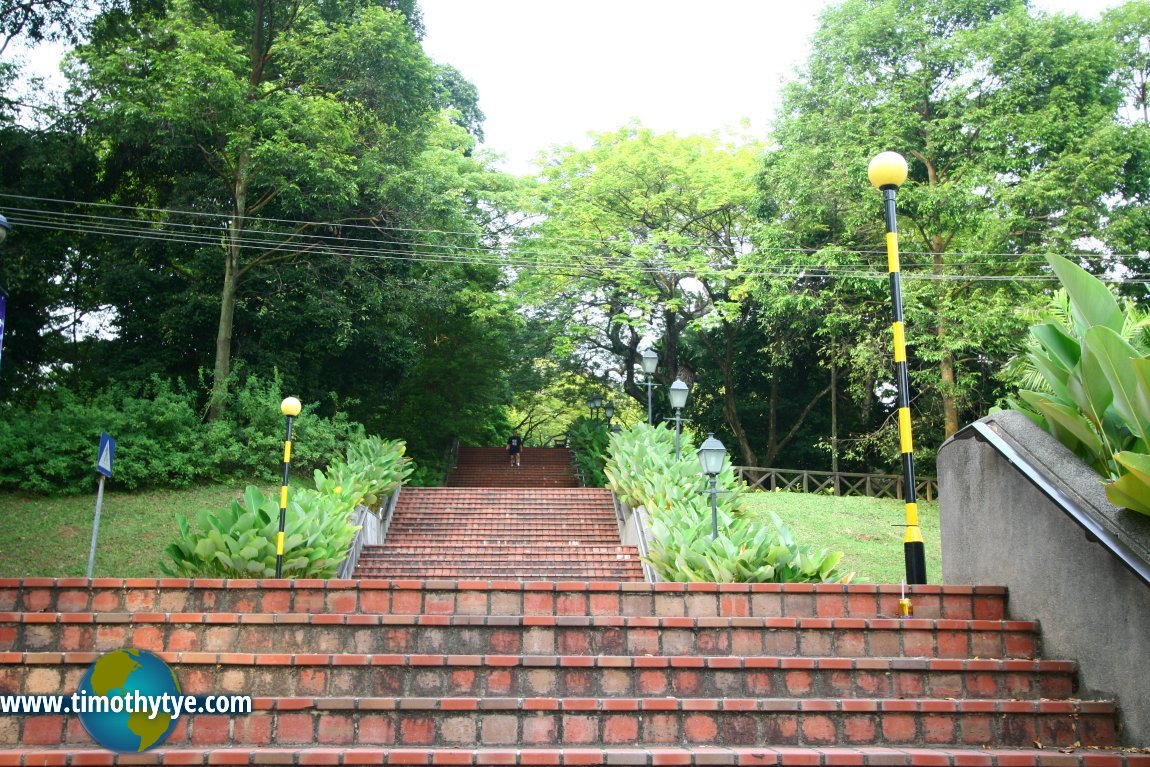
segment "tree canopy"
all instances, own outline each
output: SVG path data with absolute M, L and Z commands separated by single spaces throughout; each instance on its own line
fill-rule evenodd
M 897 198 L 917 443 L 927 466 L 934 446 L 1009 394 L 1014 384 L 1006 364 L 1053 287 L 1044 254 L 1064 253 L 1145 304 L 1144 262 L 1150 253 L 1150 0 L 1130 0 L 1093 21 L 1035 10 L 1024 0 L 842 0 L 823 11 L 807 60 L 787 85 L 767 136 L 660 133 L 635 122 L 547 152 L 527 179 L 500 173 L 484 148 L 482 94 L 451 63 L 433 61 L 423 49 L 423 18 L 415 0 L 255 0 L 155 0 L 87 6 L 62 2 L 0 3 L 3 40 L 71 39 L 67 97 L 29 126 L 15 103 L 0 103 L 0 208 L 16 225 L 0 257 L 0 285 L 9 296 L 0 398 L 30 408 L 48 392 L 167 381 L 195 392 L 207 421 L 226 415 L 247 375 L 276 380 L 327 415 L 343 413 L 385 435 L 405 438 L 419 457 L 437 457 L 452 441 L 501 443 L 512 427 L 539 443 L 561 435 L 591 391 L 615 398 L 621 419 L 643 418 L 648 389 L 636 366 L 642 348 L 658 352 L 660 388 L 679 378 L 691 384 L 690 427 L 719 434 L 747 465 L 884 470 L 898 465 L 882 201 L 866 179 L 866 163 L 881 150 L 900 151 L 911 167 Z M 1 43 L 0 80 L 17 76 Z M 658 391 L 656 417 L 666 417 L 665 394 Z

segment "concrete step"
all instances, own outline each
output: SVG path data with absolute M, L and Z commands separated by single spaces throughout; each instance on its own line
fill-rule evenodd
M 650 698 L 808 698 L 853 699 L 890 698 L 1064 700 L 1073 696 L 1076 664 L 1068 661 L 870 658 L 750 656 L 654 656 L 387 654 L 305 653 L 159 652 L 160 657 L 177 669 L 183 693 L 194 695 L 246 693 L 257 696 L 404 697 L 493 697 Z M 88 666 L 99 656 L 92 652 L 0 652 L 0 694 L 48 694 L 60 689 L 75 689 Z
M 1107 701 L 1049 701 L 885 699 L 651 698 L 394 698 L 256 697 L 251 714 L 238 717 L 194 714 L 181 716 L 165 746 L 233 745 L 233 723 L 243 728 L 243 743 L 253 746 L 431 746 L 465 748 L 480 746 L 659 746 L 690 745 L 727 747 L 871 745 L 898 746 L 976 746 L 988 743 L 1021 748 L 1039 742 L 1058 748 L 1106 745 L 1114 743 L 1114 705 Z M 37 745 L 88 746 L 92 741 L 76 717 L 45 715 L 13 719 L 15 725 L 0 729 L 0 746 Z
M 30 613 L 92 613 L 179 612 L 428 614 L 544 616 L 778 617 L 871 618 L 898 616 L 899 585 L 642 583 L 576 580 L 554 581 L 522 581 L 513 579 L 427 580 L 274 580 L 71 578 L 0 579 L 0 611 Z M 1006 617 L 1007 592 L 999 586 L 914 586 L 912 589 L 915 618 L 1000 621 Z
M 1038 651 L 1037 623 L 1026 621 L 966 621 L 914 619 L 670 617 L 314 614 L 137 612 L 131 613 L 0 613 L 0 651 L 103 651 L 132 646 L 156 651 L 229 651 L 239 646 L 250 652 L 310 653 L 525 654 L 559 655 L 782 656 L 864 658 L 868 657 L 1033 659 Z
M 1067 754 L 1055 749 L 1016 749 L 977 747 L 946 747 L 928 748 L 859 746 L 853 747 L 763 747 L 673 746 L 641 748 L 624 746 L 521 748 L 495 747 L 488 748 L 376 747 L 329 746 L 248 748 L 237 730 L 232 732 L 233 747 L 165 747 L 120 758 L 110 752 L 87 748 L 0 749 L 0 765 L 103 765 L 122 764 L 241 765 L 392 765 L 421 766 L 444 765 L 500 767 L 550 767 L 627 765 L 633 767 L 656 767 L 660 765 L 713 765 L 717 767 L 768 767 L 795 765 L 822 765 L 826 767 L 861 767 L 865 765 L 896 765 L 902 767 L 1150 767 L 1150 755 L 1128 751 L 1069 749 Z

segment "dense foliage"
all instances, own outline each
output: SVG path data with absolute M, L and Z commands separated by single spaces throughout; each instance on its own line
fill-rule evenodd
M 692 445 L 688 442 L 681 447 L 682 458 L 675 459 L 674 434 L 670 429 L 641 424 L 611 436 L 610 455 L 605 471 L 610 486 L 628 506 L 646 508 L 650 536 L 647 560 L 665 581 L 739 582 L 848 582 L 852 576 L 838 567 L 843 554 L 799 545 L 783 523 L 772 515 L 772 525 L 763 525 L 757 516 L 747 515 L 743 484 L 735 479 L 729 462 L 717 478 L 717 537 L 712 536 L 712 511 L 709 498 L 709 479 L 702 473 Z
M 352 512 L 359 502 L 374 508 L 405 479 L 410 470 L 402 442 L 369 437 L 352 442 L 344 457 L 336 459 L 326 473 L 315 471 L 315 488 L 291 489 L 286 509 L 282 577 L 333 577 L 346 557 L 358 528 L 352 524 Z M 257 487 L 249 486 L 242 497 L 223 509 L 201 510 L 191 524 L 184 514 L 177 515 L 178 538 L 165 550 L 172 563 L 160 563 L 167 574 L 189 577 L 265 578 L 274 576 L 277 557 L 280 499 L 264 496 Z
M 8 41 L 69 40 L 68 91 L 53 101 L 0 99 L 0 209 L 15 225 L 0 257 L 0 286 L 8 295 L 0 394 L 0 449 L 8 447 L 0 487 L 63 492 L 84 479 L 96 433 L 120 438 L 124 486 L 163 485 L 274 471 L 277 411 L 256 391 L 272 379 L 311 407 L 299 439 L 331 454 L 356 427 L 406 441 L 429 483 L 450 444 L 501 444 L 516 427 L 530 444 L 545 444 L 567 432 L 589 390 L 609 395 L 630 421 L 646 410 L 646 380 L 635 371 L 641 348 L 657 350 L 656 421 L 668 416 L 664 387 L 680 377 L 693 387 L 686 415 L 699 432 L 714 431 L 746 465 L 890 472 L 898 463 L 882 204 L 866 178 L 867 161 L 880 150 L 898 150 L 910 160 L 910 177 L 898 193 L 915 441 L 920 470 L 930 474 L 935 447 L 1019 387 L 1010 367 L 1032 312 L 1046 306 L 1055 280 L 1044 256 L 1060 252 L 1141 306 L 1144 255 L 1150 250 L 1150 114 L 1147 100 L 1150 0 L 1129 0 L 1094 21 L 1036 10 L 1023 0 L 840 0 L 824 9 L 806 62 L 787 85 L 769 136 L 685 136 L 653 131 L 636 122 L 548 152 L 531 178 L 511 179 L 482 148 L 481 94 L 454 67 L 428 57 L 416 0 L 345 3 L 97 0 L 96 4 L 0 2 L 0 86 L 20 81 Z
M 226 418 L 204 424 L 195 394 L 185 387 L 156 378 L 137 386 L 113 385 L 86 396 L 58 387 L 42 394 L 32 407 L 0 404 L 0 451 L 6 458 L 0 465 L 0 489 L 49 494 L 69 494 L 91 491 L 95 478 L 96 452 L 101 432 L 107 432 L 117 440 L 113 479 L 116 487 L 129 489 L 186 487 L 194 483 L 219 482 L 237 479 L 273 482 L 280 476 L 285 421 L 278 408 L 283 396 L 280 381 L 252 376 L 233 388 L 233 405 Z M 340 415 L 330 419 L 316 414 L 314 406 L 307 406 L 294 423 L 293 470 L 306 474 L 326 466 L 350 441 L 362 436 L 362 428 Z
M 1150 515 L 1150 351 L 1147 347 L 1146 327 L 1150 319 L 1129 304 L 1124 312 L 1106 286 L 1077 266 L 1057 256 L 1049 256 L 1069 298 L 1068 311 L 1053 313 L 1031 328 L 1031 346 L 1026 358 L 1044 382 L 1043 391 L 1021 390 L 1022 403 L 1011 403 L 1038 422 L 1108 479 L 1106 493 L 1114 504 Z M 1054 309 L 1067 308 L 1065 301 L 1057 300 Z
M 582 417 L 573 422 L 568 431 L 568 447 L 572 452 L 575 463 L 581 474 L 586 487 L 603 487 L 607 484 L 604 469 L 608 457 L 609 439 L 610 435 L 605 420 Z

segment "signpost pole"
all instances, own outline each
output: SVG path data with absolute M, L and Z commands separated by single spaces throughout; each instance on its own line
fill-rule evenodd
M 93 532 L 88 562 L 86 578 L 93 578 L 94 564 L 100 521 L 105 480 L 112 476 L 112 472 L 115 448 L 115 440 L 108 434 L 102 432 L 100 439 L 97 455 L 96 471 L 100 474 Z
M 100 521 L 104 486 L 106 477 L 101 473 L 99 480 L 98 491 L 93 532 L 90 549 L 86 577 L 90 579 L 93 577 L 94 565 Z

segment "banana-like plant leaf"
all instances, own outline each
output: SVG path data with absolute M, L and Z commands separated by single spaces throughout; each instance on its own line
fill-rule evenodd
M 1105 326 L 1118 333 L 1122 332 L 1125 322 L 1123 313 L 1114 295 L 1106 285 L 1077 265 L 1058 255 L 1050 254 L 1047 259 L 1070 297 L 1073 320 L 1079 335 L 1084 335 L 1089 328 L 1097 326 Z
M 1093 327 L 1084 336 L 1084 359 L 1094 359 L 1113 392 L 1113 405 L 1129 430 L 1144 441 L 1150 440 L 1150 409 L 1144 409 L 1150 398 L 1150 392 L 1140 391 L 1141 385 L 1132 361 L 1140 355 L 1118 333 L 1106 327 Z
M 1078 362 L 1081 354 L 1080 346 L 1078 340 L 1068 334 L 1059 325 L 1052 323 L 1045 323 L 1030 327 L 1030 331 L 1047 352 L 1051 360 L 1057 363 L 1058 367 L 1066 371 L 1072 370 Z
M 1144 514 L 1150 515 L 1150 484 L 1135 474 L 1130 473 L 1124 475 L 1117 480 L 1107 485 L 1105 489 L 1109 500 L 1116 505 L 1125 508 Z

